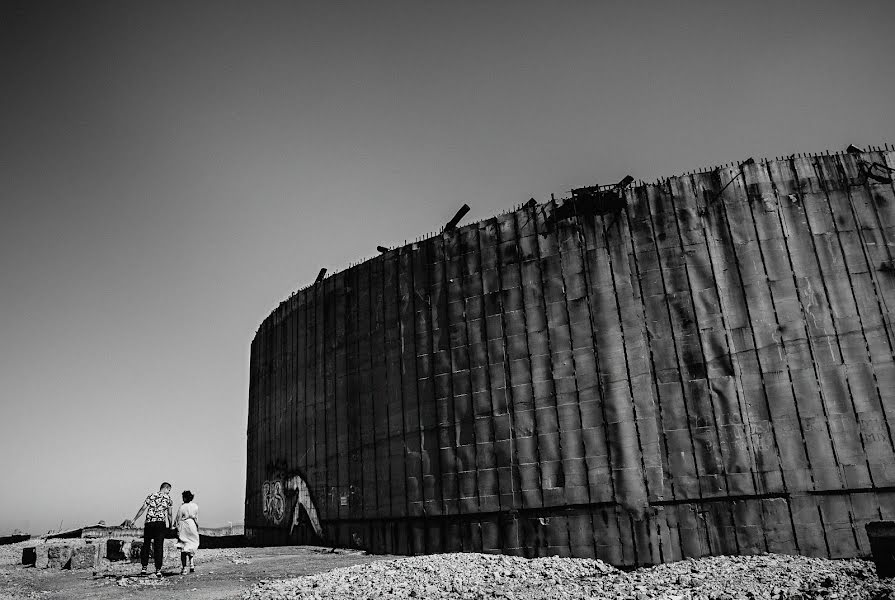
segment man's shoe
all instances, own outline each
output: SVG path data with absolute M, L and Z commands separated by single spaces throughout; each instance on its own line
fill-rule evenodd
M 142 568 L 140 572 L 140 576 L 142 577 L 147 575 L 147 570 L 146 568 Z
M 155 577 L 159 579 L 161 579 L 163 576 L 161 571 L 156 571 L 155 573 Z

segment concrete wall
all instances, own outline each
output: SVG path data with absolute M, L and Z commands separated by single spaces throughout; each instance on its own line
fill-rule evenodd
M 895 364 L 893 358 L 895 195 L 885 170 L 870 163 L 895 166 L 894 152 L 871 152 L 860 155 L 811 155 L 718 168 L 628 188 L 624 211 L 588 216 L 560 201 L 520 209 L 391 251 L 309 286 L 284 302 L 262 323 L 251 347 L 245 530 L 259 544 L 318 540 L 314 520 L 326 542 L 384 552 L 494 551 L 526 555 L 596 556 L 616 564 L 647 564 L 709 554 L 771 551 L 839 557 L 868 553 L 864 522 L 895 517 Z

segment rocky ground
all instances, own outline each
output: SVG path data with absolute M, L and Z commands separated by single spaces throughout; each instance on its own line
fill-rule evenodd
M 779 555 L 704 558 L 626 572 L 620 571 L 598 560 L 550 558 L 528 560 L 514 557 L 476 554 L 444 554 L 431 556 L 407 558 L 337 569 L 317 575 L 287 580 L 261 582 L 245 595 L 245 600 L 304 600 L 382 598 L 419 598 L 476 600 L 490 598 L 520 600 L 605 598 L 615 600 L 717 600 L 748 599 L 755 600 L 816 599 L 895 600 L 895 582 L 879 581 L 872 563 L 859 560 L 836 561 Z
M 871 562 L 856 560 L 835 561 L 780 555 L 703 558 L 625 572 L 597 560 L 550 558 L 529 559 L 485 554 L 448 554 L 403 558 L 367 555 L 356 551 L 336 551 L 315 547 L 295 547 L 200 550 L 195 574 L 180 576 L 178 554 L 168 553 L 163 578 L 139 577 L 139 564 L 125 562 L 109 563 L 95 570 L 40 569 L 20 566 L 21 549 L 34 541 L 0 547 L 0 600 L 84 598 L 115 600 L 130 598 L 220 600 L 436 599 L 476 600 L 490 598 L 517 600 L 568 599 L 655 600 L 733 600 L 895 600 L 895 580 L 878 580 Z M 72 546 L 86 543 L 82 540 L 67 540 Z
M 89 598 L 93 600 L 151 599 L 156 600 L 239 600 L 256 583 L 274 578 L 291 578 L 320 573 L 331 569 L 393 558 L 388 556 L 372 556 L 356 551 L 333 551 L 327 548 L 311 547 L 244 548 L 238 549 L 198 550 L 195 573 L 180 576 L 179 553 L 167 553 L 162 578 L 139 577 L 140 564 L 127 562 L 110 563 L 101 569 L 66 570 L 25 567 L 19 565 L 22 547 L 18 548 L 0 547 L 0 600 L 53 600 Z

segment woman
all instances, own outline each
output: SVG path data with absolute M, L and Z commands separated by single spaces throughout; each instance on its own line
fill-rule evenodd
M 199 546 L 198 517 L 198 506 L 193 501 L 194 495 L 187 489 L 182 494 L 183 503 L 178 510 L 175 522 L 177 527 L 178 539 L 177 545 L 181 550 L 181 559 L 182 567 L 181 574 L 186 574 L 189 567 L 189 572 L 194 572 L 193 558 Z

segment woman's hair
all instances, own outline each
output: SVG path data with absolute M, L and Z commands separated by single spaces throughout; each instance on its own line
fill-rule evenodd
M 191 491 L 187 490 L 186 490 L 182 492 L 182 497 L 184 502 L 191 502 L 194 498 L 194 496 Z

